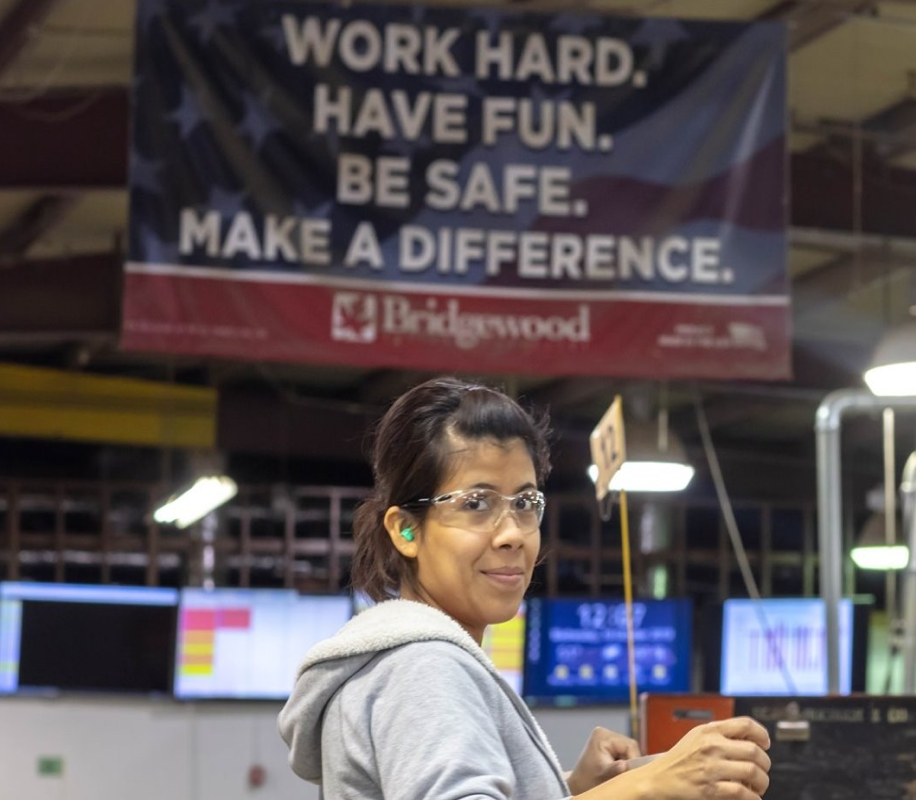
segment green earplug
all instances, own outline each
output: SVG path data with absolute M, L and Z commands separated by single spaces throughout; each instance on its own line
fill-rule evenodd
M 414 540 L 414 534 L 411 528 L 409 527 L 403 529 L 400 533 L 401 536 L 405 541 L 410 542 Z

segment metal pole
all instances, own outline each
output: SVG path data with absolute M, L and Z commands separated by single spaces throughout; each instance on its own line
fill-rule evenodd
M 903 693 L 908 694 L 916 693 L 916 558 L 914 554 L 916 550 L 916 451 L 909 456 L 905 465 L 900 488 L 902 499 L 905 531 L 909 548 L 909 561 L 904 575 L 903 596 L 903 642 L 904 664 Z M 889 631 L 893 636 L 893 630 L 889 627 Z
M 825 602 L 827 632 L 827 693 L 839 693 L 839 629 L 838 606 L 841 595 L 842 551 L 841 511 L 842 507 L 841 485 L 840 427 L 843 416 L 846 412 L 880 411 L 886 408 L 916 410 L 916 397 L 877 397 L 864 389 L 844 389 L 829 393 L 817 409 L 815 423 L 817 451 L 817 491 L 820 558 L 819 567 L 821 594 Z
M 884 484 L 885 508 L 885 545 L 891 548 L 897 544 L 896 520 L 896 485 L 895 444 L 894 436 L 895 422 L 893 409 L 885 408 L 883 412 Z M 886 599 L 885 603 L 890 631 L 895 626 L 898 617 L 897 606 L 897 580 L 895 571 L 887 570 L 885 577 Z
M 818 428 L 817 443 L 818 525 L 820 592 L 825 601 L 826 619 L 826 644 L 827 688 L 829 693 L 839 693 L 839 633 L 838 604 L 841 594 L 842 559 L 841 554 L 841 494 L 840 433 L 838 419 L 835 427 Z

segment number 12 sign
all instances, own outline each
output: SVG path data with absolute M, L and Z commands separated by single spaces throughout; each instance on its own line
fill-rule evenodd
M 590 435 L 589 439 L 592 459 L 597 468 L 597 477 L 595 483 L 597 500 L 601 501 L 608 494 L 610 481 L 626 459 L 626 451 L 621 397 L 617 396 Z

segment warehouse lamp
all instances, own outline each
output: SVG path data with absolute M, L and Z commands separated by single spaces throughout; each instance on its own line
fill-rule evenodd
M 182 493 L 174 495 L 162 504 L 153 514 L 154 520 L 162 524 L 173 524 L 179 528 L 185 528 L 197 521 L 235 496 L 238 490 L 236 482 L 227 476 L 212 475 L 198 478 L 192 486 Z
M 851 552 L 851 556 L 854 562 L 860 569 L 886 571 L 901 570 L 906 568 L 909 558 L 909 551 L 907 545 L 887 545 L 885 537 L 885 515 L 882 511 L 871 514 L 864 525 Z
M 639 421 L 626 424 L 626 459 L 610 481 L 609 487 L 610 491 L 645 492 L 675 492 L 685 490 L 696 471 L 687 461 L 685 450 L 677 435 L 666 430 L 663 437 L 658 437 L 654 424 Z M 597 481 L 598 469 L 593 463 L 587 471 L 592 482 Z
M 916 395 L 916 320 L 910 319 L 904 323 L 887 331 L 878 343 L 868 370 L 864 373 L 864 379 L 872 393 L 878 396 L 907 396 Z

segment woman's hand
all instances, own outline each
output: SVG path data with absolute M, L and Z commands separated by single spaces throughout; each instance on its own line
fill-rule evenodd
M 673 748 L 649 764 L 631 772 L 632 778 L 640 777 L 645 791 L 640 795 L 660 800 L 759 800 L 769 785 L 768 773 L 771 762 L 765 751 L 770 745 L 769 735 L 764 727 L 748 717 L 742 717 L 709 723 L 690 730 Z
M 601 727 L 597 727 L 592 732 L 574 768 L 567 778 L 568 785 L 573 795 L 578 795 L 616 776 L 627 769 L 626 760 L 640 756 L 639 746 L 635 740 Z

